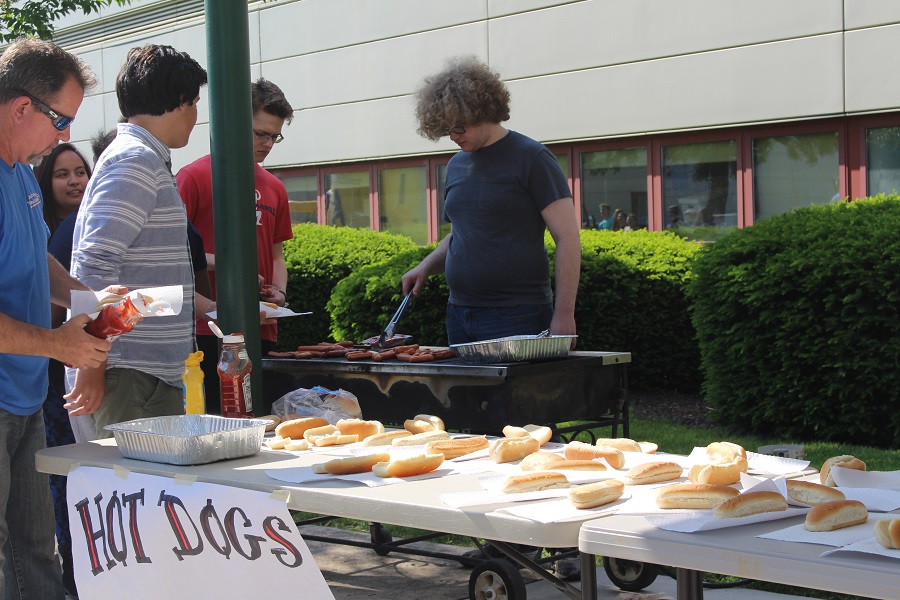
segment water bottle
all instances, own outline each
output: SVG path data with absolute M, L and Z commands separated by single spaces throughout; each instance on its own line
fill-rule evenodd
M 244 341 L 243 335 L 239 333 L 234 333 L 223 337 L 221 354 L 217 367 L 221 388 L 221 413 L 223 417 L 238 418 L 253 418 L 250 375 L 252 367 Z
M 203 414 L 205 410 L 204 374 L 200 366 L 204 354 L 201 350 L 197 352 L 190 353 L 185 361 L 185 367 L 182 373 L 183 393 L 186 414 Z

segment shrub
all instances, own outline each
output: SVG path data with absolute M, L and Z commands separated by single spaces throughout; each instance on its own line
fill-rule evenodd
M 688 290 L 701 353 L 705 395 L 717 408 L 722 422 L 737 430 L 779 435 L 784 439 L 814 439 L 893 446 L 900 442 L 900 414 L 895 410 L 900 380 L 900 290 L 897 279 L 900 268 L 900 198 L 881 196 L 854 202 L 812 206 L 762 220 L 751 227 L 735 231 L 700 252 Z
M 695 390 L 699 388 L 699 355 L 685 300 L 684 286 L 689 274 L 689 266 L 698 246 L 668 234 L 637 232 L 621 233 L 586 231 L 582 233 L 582 272 L 576 307 L 579 349 L 633 352 L 629 375 L 630 385 L 636 389 Z M 405 253 L 387 262 L 359 269 L 335 286 L 328 308 L 332 318 L 331 338 L 360 340 L 381 332 L 402 300 L 400 277 L 434 249 L 434 245 Z M 443 345 L 447 344 L 445 325 L 446 305 L 449 295 L 444 276 L 431 276 L 420 295 L 409 303 L 397 331 L 411 335 L 421 344 Z M 555 247 L 548 233 L 546 239 L 552 267 Z
M 693 326 L 690 321 L 685 287 L 691 276 L 691 266 L 700 246 L 670 233 L 640 230 L 630 232 L 582 231 L 582 274 L 576 305 L 576 319 L 579 336 L 578 347 L 582 349 L 628 351 L 632 353 L 632 362 L 629 368 L 629 384 L 632 389 L 696 392 L 700 386 L 699 353 Z
M 404 236 L 345 227 L 329 227 L 310 224 L 300 224 L 293 227 L 294 239 L 284 244 L 284 253 L 288 271 L 288 300 L 295 311 L 313 311 L 312 315 L 280 319 L 278 347 L 282 349 L 290 349 L 302 344 L 313 344 L 328 340 L 331 319 L 325 307 L 335 284 L 357 268 L 386 260 L 400 253 L 417 248 L 416 244 Z

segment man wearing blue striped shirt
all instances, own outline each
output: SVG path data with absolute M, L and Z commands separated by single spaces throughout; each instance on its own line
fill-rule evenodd
M 71 272 L 74 277 L 96 290 L 115 282 L 131 289 L 173 285 L 183 285 L 183 310 L 176 316 L 145 319 L 113 343 L 104 368 L 77 370 L 72 391 L 67 397 L 71 414 L 93 414 L 99 437 L 109 437 L 103 426 L 132 419 L 183 413 L 181 374 L 186 356 L 194 350 L 194 281 L 188 243 L 185 211 L 171 171 L 171 149 L 184 147 L 196 122 L 200 87 L 207 83 L 206 71 L 190 56 L 169 46 L 152 45 L 131 49 L 117 78 L 116 91 L 123 122 L 119 123 L 116 138 L 102 154 L 87 187 L 75 226 Z

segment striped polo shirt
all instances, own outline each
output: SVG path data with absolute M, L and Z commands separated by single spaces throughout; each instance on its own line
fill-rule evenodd
M 188 245 L 185 210 L 170 169 L 171 149 L 144 128 L 130 123 L 119 123 L 116 137 L 100 158 L 86 189 L 76 222 L 74 233 L 71 274 L 92 289 L 99 290 L 115 283 L 133 289 L 173 285 L 183 285 L 183 310 L 176 316 L 147 318 L 114 342 L 108 357 L 107 368 L 130 368 L 155 376 L 170 385 L 180 387 L 184 360 L 194 348 L 193 271 Z

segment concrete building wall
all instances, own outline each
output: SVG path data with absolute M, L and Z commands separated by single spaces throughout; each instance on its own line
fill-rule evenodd
M 434 144 L 417 136 L 411 95 L 424 76 L 439 69 L 448 57 L 470 53 L 489 63 L 508 83 L 513 98 L 510 127 L 548 143 L 900 110 L 900 78 L 895 77 L 900 57 L 893 49 L 900 43 L 900 4 L 873 0 L 681 0 L 577 1 L 519 0 L 279 0 L 249 3 L 251 75 L 267 77 L 283 88 L 297 112 L 280 145 L 264 166 L 272 168 L 410 156 L 455 150 L 447 139 Z M 61 43 L 87 60 L 101 77 L 102 87 L 87 98 L 72 129 L 73 139 L 82 146 L 99 127 L 113 127 L 119 115 L 114 92 L 115 76 L 129 48 L 149 42 L 170 44 L 207 64 L 202 1 L 141 0 L 126 8 L 108 8 L 98 17 L 73 16 L 57 26 Z M 174 153 L 176 168 L 209 151 L 207 96 L 202 93 L 200 117 L 189 146 Z M 164 16 L 141 23 L 141 14 Z M 122 29 L 124 17 L 134 26 Z M 80 40 L 79 31 L 93 34 Z

